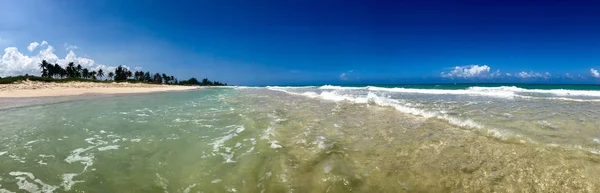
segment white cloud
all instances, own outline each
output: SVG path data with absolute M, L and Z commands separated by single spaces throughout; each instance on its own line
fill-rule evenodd
M 66 43 L 64 45 L 66 50 L 69 51 L 75 50 L 79 49 L 79 47 L 75 45 L 70 45 Z
M 520 78 L 526 79 L 531 78 L 540 78 L 547 79 L 551 77 L 551 74 L 548 72 L 541 73 L 537 72 L 525 72 L 523 71 L 519 73 L 516 76 Z
M 596 69 L 592 68 L 590 69 L 590 73 L 591 73 L 593 77 L 598 78 L 600 78 L 600 74 Z
M 509 77 L 513 75 L 510 73 L 505 73 L 505 76 Z
M 142 67 L 136 66 L 134 68 L 135 71 L 141 71 L 142 69 Z
M 340 80 L 348 80 L 349 77 L 348 76 L 355 70 L 349 70 L 349 71 L 342 73 L 339 75 Z
M 31 52 L 40 45 L 38 42 L 32 42 L 32 44 L 31 42 L 27 48 L 30 52 Z
M 40 44 L 35 42 L 31 44 L 28 50 L 32 50 L 39 46 L 47 46 L 34 55 L 30 56 L 22 53 L 15 47 L 9 47 L 4 49 L 4 53 L 0 61 L 0 77 L 22 75 L 26 74 L 39 75 L 40 73 L 39 64 L 43 59 L 52 64 L 59 64 L 65 68 L 70 61 L 76 64 L 80 64 L 84 68 L 109 70 L 114 70 L 114 67 L 96 63 L 93 59 L 81 57 L 78 57 L 72 49 L 64 58 L 60 58 L 54 53 L 55 51 L 54 47 L 50 45 L 45 41 Z
M 574 79 L 575 77 L 569 73 L 567 73 L 566 72 L 565 77 L 570 79 Z
M 490 74 L 490 67 L 486 65 L 471 65 L 467 66 L 454 66 L 450 72 L 441 72 L 441 76 L 445 78 L 491 78 L 499 76 L 500 74 L 499 70 L 495 72 Z
M 347 80 L 348 79 L 346 73 L 341 73 L 339 77 L 341 80 Z

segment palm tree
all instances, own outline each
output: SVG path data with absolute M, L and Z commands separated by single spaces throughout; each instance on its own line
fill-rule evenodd
M 54 65 L 50 64 L 47 64 L 46 68 L 47 70 L 47 75 L 48 77 L 52 77 L 56 74 L 55 73 Z
M 162 77 L 162 78 L 165 82 L 166 84 L 168 80 L 168 79 L 166 74 L 163 73 L 161 77 Z
M 83 68 L 85 69 L 82 69 L 82 77 L 87 79 L 88 78 L 90 77 L 89 70 L 87 68 Z
M 62 71 L 64 70 L 60 65 L 56 64 L 54 64 L 54 66 L 53 70 L 54 70 L 53 74 L 57 77 L 63 78 L 62 77 Z
M 144 81 L 147 82 L 151 82 L 152 81 L 151 76 L 149 71 L 147 71 L 144 75 Z
M 130 71 L 126 69 L 125 73 L 126 72 L 125 74 L 127 78 L 128 79 L 129 79 L 133 76 L 131 71 Z
M 68 76 L 66 75 L 68 75 L 66 70 L 62 68 L 61 67 L 60 77 L 63 78 Z
M 157 84 L 163 83 L 162 82 L 162 78 L 160 74 L 158 73 L 157 72 L 154 76 L 154 80 L 153 82 Z
M 80 78 L 82 75 L 82 66 L 78 64 L 76 68 L 77 74 L 76 72 L 76 77 Z
M 124 70 L 127 70 L 121 66 L 119 66 L 115 69 L 114 74 L 114 80 L 117 81 L 121 81 L 126 79 Z
M 212 85 L 212 82 L 210 81 L 206 78 L 205 77 L 202 81 L 202 85 L 205 86 Z
M 104 73 L 102 69 L 99 69 L 97 73 L 97 75 L 100 79 L 101 78 L 104 76 Z
M 108 78 L 112 80 L 113 76 L 114 78 L 114 73 L 113 72 L 109 72 L 108 74 Z
M 43 74 L 40 76 L 44 77 L 47 77 L 48 75 L 48 69 L 47 69 L 49 65 L 49 64 L 46 60 L 42 60 L 42 61 L 39 65 L 42 70 L 41 73 Z
M 98 79 L 96 77 L 97 72 L 95 71 L 91 71 L 90 73 L 89 71 L 89 76 L 94 80 Z
M 69 78 L 73 78 L 77 76 L 75 76 L 76 69 L 73 62 L 69 62 L 67 67 L 66 70 L 67 74 Z

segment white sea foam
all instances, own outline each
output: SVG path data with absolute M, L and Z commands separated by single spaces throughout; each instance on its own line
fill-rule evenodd
M 157 173 L 156 172 L 156 177 L 157 175 L 159 185 L 163 188 L 165 192 L 169 192 L 167 191 L 168 185 L 168 180 L 162 177 Z
M 69 156 L 64 160 L 68 163 L 70 163 L 79 162 L 85 165 L 83 172 L 84 170 L 85 172 L 87 168 L 93 164 L 94 155 L 92 154 L 90 154 L 82 156 L 81 154 L 91 149 L 97 147 L 95 146 L 90 146 L 92 147 L 84 148 L 80 148 L 73 150 Z
M 237 161 L 233 161 L 233 159 L 234 153 L 233 152 L 229 154 L 221 153 L 220 154 L 223 158 L 224 160 L 225 158 L 225 163 L 234 163 Z
M 42 154 L 38 155 L 39 157 L 46 158 L 55 158 L 55 156 L 53 155 L 49 155 Z
M 337 86 L 329 85 L 325 85 L 320 87 L 319 88 L 319 89 L 323 89 L 338 90 L 352 90 L 365 89 L 365 87 L 347 87 Z
M 197 184 L 192 184 L 190 185 L 184 189 L 183 193 L 189 193 L 193 187 L 194 188 L 196 185 Z
M 557 96 L 581 96 L 596 97 L 600 97 L 600 91 L 588 90 L 577 90 L 555 89 L 551 89 L 547 90 L 539 89 L 525 89 L 513 86 L 502 86 L 498 87 L 471 87 L 467 89 L 469 90 L 478 91 L 491 92 L 504 91 L 513 92 L 528 93 L 532 93 L 551 94 Z
M 448 121 L 450 123 L 457 126 L 473 128 L 480 129 L 484 127 L 480 124 L 470 119 L 462 119 L 457 117 L 453 117 L 445 114 L 438 111 L 430 111 L 422 109 L 407 106 L 398 100 L 379 96 L 373 92 L 368 92 L 367 97 L 361 96 L 355 96 L 340 94 L 338 94 L 334 91 L 331 92 L 327 91 L 323 91 L 319 96 L 313 98 L 318 98 L 337 102 L 342 101 L 346 101 L 354 103 L 362 103 L 362 104 L 371 102 L 381 106 L 388 106 L 392 107 L 401 112 L 413 115 L 421 116 L 425 118 L 437 118 Z M 369 90 L 387 90 L 390 88 L 369 87 Z M 295 93 L 284 90 L 275 90 L 297 95 L 303 95 L 301 94 Z M 406 91 L 406 89 L 397 88 L 391 90 L 400 91 Z M 426 89 L 410 89 L 413 90 L 428 90 Z M 436 93 L 435 91 L 430 93 Z M 267 131 L 268 132 L 270 128 L 268 128 Z
M 213 151 L 217 152 L 221 146 L 223 146 L 224 143 L 228 140 L 234 137 L 234 134 L 231 134 L 224 136 L 216 139 L 213 143 L 211 143 L 213 146 Z
M 461 90 L 436 89 L 424 89 L 402 88 L 388 88 L 368 86 L 366 90 L 375 91 L 383 91 L 388 92 L 407 93 L 425 94 L 440 95 L 464 95 L 479 96 L 483 96 L 501 98 L 511 99 L 515 97 L 515 93 L 511 91 L 497 90 L 493 92 L 488 91 L 484 90 L 471 89 Z
M 284 89 L 288 89 L 293 88 L 291 89 L 298 88 L 317 88 L 317 86 L 266 86 L 266 88 Z
M 63 174 L 63 183 L 62 181 L 61 186 L 63 186 L 65 191 L 67 191 L 71 190 L 72 186 L 76 184 L 76 183 L 85 182 L 83 181 L 76 181 L 72 179 L 80 174 L 69 173 L 67 174 Z
M 238 127 L 236 130 L 236 133 L 240 133 L 244 131 L 245 129 L 245 127 L 244 126 L 240 126 L 242 127 Z
M 317 89 L 334 91 L 339 90 L 361 90 L 378 91 L 400 93 L 428 94 L 433 95 L 458 95 L 481 96 L 510 99 L 516 98 L 531 99 L 560 100 L 579 102 L 600 102 L 600 99 L 595 99 L 596 97 L 600 97 L 600 91 L 588 90 L 577 90 L 555 89 L 544 90 L 542 89 L 526 89 L 513 86 L 487 87 L 480 87 L 476 86 L 465 89 L 427 89 L 405 88 L 389 88 L 372 86 L 360 87 L 344 87 L 340 86 L 325 85 L 317 88 Z M 326 98 L 329 93 L 323 93 L 319 94 L 309 91 L 301 93 L 290 92 L 289 89 L 308 88 L 312 87 L 267 87 L 267 89 L 285 92 L 290 94 L 307 96 L 313 98 L 319 97 Z M 524 95 L 528 93 L 546 94 L 557 97 L 535 97 Z M 574 96 L 585 97 L 595 97 L 591 99 L 569 98 Z M 344 100 L 344 96 L 337 98 L 330 98 L 333 100 L 340 101 Z
M 0 156 L 1 156 L 8 153 L 7 151 L 2 151 L 4 152 L 0 152 Z
M 270 146 L 270 148 L 275 149 L 281 148 L 282 146 L 278 144 L 277 145 L 278 141 L 274 140 L 273 140 L 269 143 L 271 143 Z
M 10 172 L 9 175 L 14 176 L 17 181 L 17 186 L 22 190 L 32 193 L 50 193 L 59 188 L 56 186 L 49 185 L 45 183 L 39 179 L 36 179 L 34 175 L 32 173 L 28 172 L 21 172 L 17 171 L 15 172 Z M 33 181 L 34 183 L 28 181 L 26 177 Z M 38 184 L 42 186 L 38 186 L 38 185 Z
M 98 149 L 99 151 L 114 150 L 119 149 L 120 145 L 111 145 L 109 146 L 99 147 Z
M 30 145 L 30 144 L 40 141 L 38 140 L 33 140 L 25 143 L 27 144 L 25 145 Z
M 16 193 L 2 188 L 1 188 L 0 189 L 0 193 Z M 1 185 L 0 186 L 1 187 Z

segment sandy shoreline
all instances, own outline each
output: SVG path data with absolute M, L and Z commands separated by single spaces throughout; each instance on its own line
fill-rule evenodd
M 25 81 L 20 83 L 8 84 L 0 84 L 0 98 L 19 98 L 42 97 L 72 96 L 94 94 L 123 94 L 146 93 L 157 92 L 190 90 L 201 88 L 200 87 L 190 86 L 168 85 L 143 84 L 141 83 L 106 83 L 84 82 L 53 83 L 30 81 Z

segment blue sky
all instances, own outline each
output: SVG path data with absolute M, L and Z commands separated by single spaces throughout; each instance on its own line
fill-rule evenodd
M 600 83 L 600 24 L 600 2 L 508 1 L 327 1 L 274 1 L 120 1 L 79 1 L 75 0 L 45 1 L 24 0 L 20 1 L 0 0 L 0 48 L 16 47 L 19 51 L 5 50 L 3 60 L 0 64 L 0 76 L 31 70 L 31 60 L 57 56 L 58 63 L 70 60 L 88 62 L 89 67 L 125 65 L 155 72 L 163 72 L 182 78 L 203 77 L 240 85 L 391 83 L 476 82 Z M 39 44 L 32 52 L 26 49 L 33 41 Z M 48 45 L 53 48 L 49 57 Z

